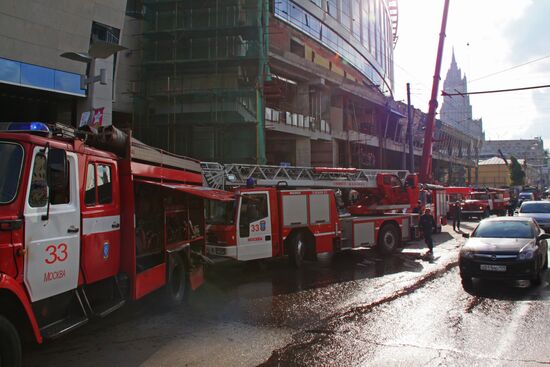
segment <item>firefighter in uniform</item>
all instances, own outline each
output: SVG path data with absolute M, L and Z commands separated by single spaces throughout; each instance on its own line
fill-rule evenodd
M 426 208 L 423 215 L 420 218 L 419 224 L 423 231 L 425 242 L 429 249 L 428 254 L 433 256 L 433 242 L 432 235 L 434 230 L 436 226 L 435 220 L 431 214 L 431 210 L 428 208 Z

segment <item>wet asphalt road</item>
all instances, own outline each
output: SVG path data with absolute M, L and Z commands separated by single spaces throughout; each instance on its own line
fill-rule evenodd
M 323 257 L 299 270 L 291 270 L 284 260 L 246 264 L 224 263 L 208 270 L 207 282 L 190 297 L 186 305 L 171 310 L 163 306 L 158 295 L 154 294 L 139 302 L 131 304 L 102 320 L 92 322 L 68 336 L 42 346 L 25 348 L 24 366 L 253 366 L 257 365 L 274 366 L 300 365 L 307 366 L 467 365 L 524 366 L 550 365 L 550 274 L 540 287 L 530 287 L 529 282 L 501 283 L 485 282 L 476 284 L 476 295 L 462 291 L 456 265 L 458 248 L 464 240 L 447 226 L 446 233 L 436 235 L 436 261 L 430 262 L 422 259 L 423 243 L 410 245 L 400 253 L 386 259 L 380 257 L 373 251 L 356 251 Z M 463 223 L 465 229 L 471 228 L 475 223 Z

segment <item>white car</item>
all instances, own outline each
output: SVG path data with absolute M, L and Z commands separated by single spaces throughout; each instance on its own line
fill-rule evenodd
M 535 219 L 538 225 L 542 228 L 548 233 L 550 233 L 550 201 L 524 201 L 521 205 L 518 211 L 518 216 L 529 217 Z

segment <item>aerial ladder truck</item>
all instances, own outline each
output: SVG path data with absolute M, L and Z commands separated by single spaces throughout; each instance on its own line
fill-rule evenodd
M 418 199 L 420 190 L 417 176 L 406 171 L 372 170 L 349 168 L 309 167 L 295 167 L 231 164 L 225 165 L 203 162 L 202 166 L 205 184 L 214 188 L 229 190 L 234 193 L 234 202 L 208 202 L 206 222 L 206 246 L 208 254 L 231 258 L 241 261 L 278 257 L 288 255 L 291 264 L 298 268 L 305 259 L 314 259 L 317 254 L 357 248 L 373 247 L 383 254 L 390 254 L 405 241 L 411 239 L 413 223 L 418 216 L 410 211 Z

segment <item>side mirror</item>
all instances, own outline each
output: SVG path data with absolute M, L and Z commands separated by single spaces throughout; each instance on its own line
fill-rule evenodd
M 54 187 L 64 188 L 67 184 L 67 160 L 66 151 L 62 149 L 51 148 L 48 153 L 47 164 L 47 177 L 48 185 L 50 189 Z
M 543 233 L 537 237 L 539 238 L 537 239 L 542 240 L 546 240 L 550 239 L 550 233 Z
M 470 234 L 468 233 L 463 233 L 462 236 L 464 238 L 470 238 Z

